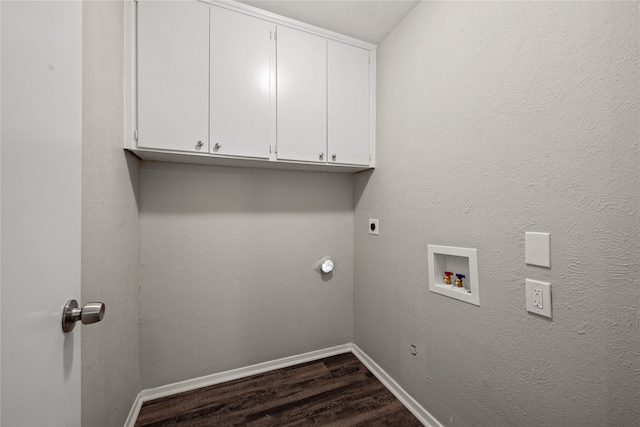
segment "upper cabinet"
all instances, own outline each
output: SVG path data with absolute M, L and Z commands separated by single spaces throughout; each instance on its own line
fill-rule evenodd
M 137 72 L 137 120 L 138 148 L 207 153 L 209 144 L 209 6 L 201 2 L 139 1 L 138 5 Z
M 211 24 L 210 33 L 210 132 L 211 138 L 210 153 L 223 156 L 238 156 L 268 159 L 270 156 L 272 83 L 271 79 L 275 72 L 275 65 L 273 57 L 275 50 L 274 37 L 276 26 L 272 23 L 217 7 L 210 7 Z
M 125 18 L 128 30 L 125 35 L 130 52 L 126 65 L 129 78 L 125 81 L 128 115 L 124 147 L 146 159 L 194 163 L 352 172 L 374 167 L 375 73 L 375 46 L 311 26 L 263 12 L 241 3 L 188 1 L 139 0 L 130 2 Z
M 278 26 L 277 38 L 277 159 L 324 163 L 326 159 L 327 131 L 327 95 L 326 38 L 282 26 Z
M 327 47 L 328 92 L 327 99 L 328 150 L 330 163 L 361 165 L 368 165 L 370 161 L 369 145 L 371 128 L 370 119 L 371 114 L 370 91 L 370 52 L 361 48 L 335 41 L 329 39 Z

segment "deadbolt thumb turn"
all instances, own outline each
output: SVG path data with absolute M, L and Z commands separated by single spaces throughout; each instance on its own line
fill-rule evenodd
M 105 304 L 98 302 L 91 302 L 84 305 L 82 309 L 78 308 L 78 304 L 77 301 L 72 299 L 67 302 L 64 308 L 62 316 L 62 328 L 64 332 L 70 332 L 74 327 L 76 322 L 79 320 L 84 324 L 89 324 L 98 322 L 103 319 L 105 311 Z

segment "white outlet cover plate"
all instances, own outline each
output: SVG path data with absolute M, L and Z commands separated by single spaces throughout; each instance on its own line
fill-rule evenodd
M 532 232 L 525 232 L 525 263 L 531 265 L 535 265 L 550 268 L 550 233 Z
M 546 317 L 552 318 L 551 293 L 551 287 L 550 283 L 529 279 L 525 279 L 526 285 L 526 305 L 527 311 Z M 534 289 L 540 289 L 542 292 L 542 308 L 534 307 Z
M 380 234 L 379 233 L 379 223 L 378 219 L 369 219 L 369 226 L 368 231 L 369 229 L 369 234 L 376 235 Z

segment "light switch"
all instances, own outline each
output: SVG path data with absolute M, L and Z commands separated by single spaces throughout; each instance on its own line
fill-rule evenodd
M 550 233 L 532 232 L 525 232 L 525 260 L 526 264 L 540 266 L 550 268 Z

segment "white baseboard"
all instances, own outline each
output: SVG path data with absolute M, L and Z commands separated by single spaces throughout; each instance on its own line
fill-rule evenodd
M 425 427 L 443 427 L 441 423 L 434 417 L 412 397 L 376 363 L 355 344 L 352 344 L 352 352 L 374 375 Z
M 143 403 L 141 392 L 139 392 L 136 397 L 133 403 L 127 418 L 124 424 L 124 427 L 134 427 L 142 405 Z
M 414 399 L 379 366 L 356 345 L 350 343 L 271 361 L 223 372 L 141 391 L 136 397 L 126 421 L 123 427 L 134 427 L 136 421 L 143 403 L 147 401 L 179 393 L 213 385 L 270 371 L 300 364 L 348 352 L 352 352 L 401 403 L 426 427 L 444 427 L 435 418 Z
M 351 352 L 351 343 L 337 346 L 279 359 L 197 378 L 183 381 L 158 387 L 141 391 L 138 395 L 132 407 L 124 427 L 133 427 L 138 416 L 142 404 L 147 401 L 167 396 L 238 379 L 274 370 L 296 365 L 340 354 Z

